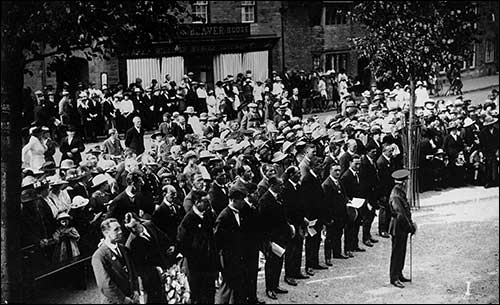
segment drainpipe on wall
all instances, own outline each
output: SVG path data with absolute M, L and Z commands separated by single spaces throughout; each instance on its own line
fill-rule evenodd
M 44 88 L 47 84 L 47 71 L 46 62 L 46 58 L 43 58 L 42 61 L 42 88 Z M 46 47 L 45 42 L 42 42 L 41 45 L 41 52 L 42 54 L 45 53 L 45 49 Z
M 285 44 L 284 39 L 285 41 L 284 30 L 284 17 L 286 9 L 284 6 L 284 1 L 282 1 L 281 4 L 281 6 L 279 10 L 280 14 L 281 26 L 281 42 L 282 68 L 282 74 L 286 73 L 285 72 Z

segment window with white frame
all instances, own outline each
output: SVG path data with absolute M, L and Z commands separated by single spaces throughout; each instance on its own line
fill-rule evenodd
M 193 10 L 193 15 L 194 15 L 202 20 L 198 20 L 194 22 L 198 23 L 199 22 L 204 23 L 208 23 L 208 1 L 194 1 L 192 6 Z
M 327 71 L 332 69 L 339 73 L 340 69 L 345 69 L 347 72 L 348 53 L 337 53 L 335 54 L 326 54 L 325 69 Z
M 245 23 L 254 23 L 255 21 L 255 1 L 242 1 L 241 4 L 242 22 Z
M 494 62 L 494 54 L 495 50 L 493 41 L 491 40 L 486 40 L 485 47 L 485 63 L 490 63 Z

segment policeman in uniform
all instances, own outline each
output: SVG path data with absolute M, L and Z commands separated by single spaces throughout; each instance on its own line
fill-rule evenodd
M 392 176 L 395 180 L 395 184 L 390 195 L 390 199 L 389 200 L 392 216 L 389 228 L 389 232 L 392 237 L 392 248 L 390 266 L 390 283 L 399 288 L 404 288 L 404 284 L 401 282 L 409 282 L 410 280 L 403 277 L 402 272 L 404 266 L 408 233 L 413 235 L 416 231 L 416 227 L 411 218 L 410 206 L 406 196 L 406 183 L 410 171 L 403 169 L 393 172 Z

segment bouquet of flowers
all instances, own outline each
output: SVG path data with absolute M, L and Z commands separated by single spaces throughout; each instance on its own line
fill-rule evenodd
M 190 301 L 190 289 L 187 277 L 181 270 L 180 263 L 174 265 L 166 271 L 161 271 L 161 278 L 164 288 L 165 294 L 168 304 L 188 304 Z

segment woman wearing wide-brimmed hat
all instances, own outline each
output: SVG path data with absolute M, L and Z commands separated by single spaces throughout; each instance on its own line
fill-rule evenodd
M 45 161 L 45 157 L 44 155 L 47 149 L 46 145 L 43 142 L 42 132 L 42 128 L 37 126 L 30 127 L 30 137 L 29 141 L 22 149 L 22 161 L 24 166 L 37 170 L 41 168 Z

